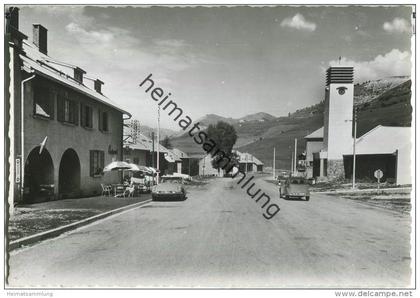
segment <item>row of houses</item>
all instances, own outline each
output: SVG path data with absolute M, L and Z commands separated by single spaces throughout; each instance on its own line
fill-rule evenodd
M 237 155 L 238 166 L 238 170 L 244 173 L 250 173 L 248 172 L 258 173 L 262 173 L 264 164 L 256 157 L 249 153 L 244 153 L 234 150 L 233 153 Z M 195 158 L 198 159 L 199 174 L 205 176 L 222 176 L 225 174 L 224 172 L 214 168 L 212 165 L 212 157 L 209 155 L 200 155 Z
M 192 157 L 177 149 L 168 149 L 141 133 L 134 141 L 124 140 L 124 123 L 131 118 L 131 114 L 102 93 L 103 81 L 90 75 L 80 67 L 55 59 L 49 55 L 48 29 L 40 24 L 33 24 L 32 42 L 28 41 L 28 36 L 19 30 L 19 9 L 11 6 L 6 13 L 5 56 L 6 115 L 5 120 L 10 129 L 5 140 L 7 148 L 10 148 L 10 156 L 7 162 L 6 176 L 9 180 L 7 192 L 10 206 L 23 202 L 34 202 L 55 199 L 96 195 L 101 192 L 101 185 L 119 181 L 122 177 L 118 171 L 104 174 L 103 170 L 106 165 L 116 160 L 126 160 L 139 165 L 157 167 L 157 146 L 159 146 L 159 168 L 162 175 L 176 172 L 192 175 L 200 175 L 200 158 Z
M 133 142 L 130 138 L 126 139 L 123 143 L 123 155 L 124 161 L 140 165 L 157 168 L 157 153 L 159 150 L 159 168 L 161 175 L 169 175 L 175 173 L 191 174 L 191 158 L 184 152 L 176 148 L 169 149 L 158 143 L 156 139 L 151 138 L 141 133 L 137 133 L 137 136 Z

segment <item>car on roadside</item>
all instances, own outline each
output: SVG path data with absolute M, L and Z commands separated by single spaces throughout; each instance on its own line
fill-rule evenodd
M 192 177 L 191 176 L 187 174 L 177 173 L 173 173 L 172 176 L 175 177 L 181 177 L 185 183 L 187 181 L 192 181 Z M 165 177 L 169 177 L 171 176 L 167 176 Z
M 162 176 L 160 183 L 152 187 L 152 201 L 167 200 L 186 200 L 186 191 L 183 185 L 183 178 L 174 176 Z
M 279 182 L 279 188 L 280 198 L 291 199 L 304 199 L 308 202 L 310 198 L 309 183 L 304 177 L 294 177 L 292 176 L 287 179 L 283 182 Z

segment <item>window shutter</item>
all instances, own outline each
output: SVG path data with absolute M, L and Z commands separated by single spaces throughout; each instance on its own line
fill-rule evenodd
M 98 129 L 101 131 L 103 131 L 103 125 L 102 127 L 103 122 L 102 117 L 102 112 L 103 111 L 99 110 L 98 125 Z
M 104 151 L 100 151 L 100 167 L 102 170 L 103 172 L 104 166 Z
M 59 95 L 57 98 L 57 120 L 61 122 L 65 121 L 64 120 L 64 102 L 63 98 Z
M 74 123 L 75 125 L 79 125 L 79 106 L 78 102 L 73 102 L 74 119 Z
M 90 152 L 90 176 L 94 176 L 94 151 L 92 150 L 88 151 Z
M 93 108 L 89 106 L 87 110 L 88 117 L 87 120 L 87 125 L 89 128 L 93 128 Z
M 108 113 L 106 112 L 104 113 L 103 114 L 103 130 L 107 132 L 109 131 L 108 122 Z
M 54 119 L 55 109 L 55 105 L 56 93 L 55 89 L 51 88 L 49 88 L 49 109 L 50 109 L 49 113 L 50 115 L 50 119 Z
M 86 106 L 82 104 L 80 104 L 80 107 L 81 119 L 80 123 L 82 127 L 86 127 L 89 125 L 86 122 Z

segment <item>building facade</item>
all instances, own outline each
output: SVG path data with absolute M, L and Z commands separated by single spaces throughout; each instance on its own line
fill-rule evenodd
M 241 171 L 245 173 L 249 172 L 262 173 L 263 171 L 264 164 L 257 158 L 253 155 L 249 153 L 244 153 L 237 151 L 235 151 L 238 157 L 239 167 L 239 171 Z
M 29 43 L 26 36 L 19 31 L 18 9 L 11 7 L 6 16 L 6 38 L 9 46 L 7 50 L 9 97 L 9 126 L 13 131 L 10 140 L 10 157 L 9 162 L 12 186 L 9 192 L 10 204 L 34 202 L 63 198 L 94 195 L 101 193 L 101 183 L 117 182 L 119 178 L 118 173 L 103 173 L 104 166 L 112 161 L 122 159 L 123 117 L 127 118 L 131 115 L 122 109 L 101 93 L 102 80 L 91 80 L 92 89 L 88 85 L 83 69 L 59 61 L 48 56 L 48 46 L 47 29 L 37 23 L 33 25 L 33 44 Z
M 326 98 L 324 110 L 324 126 L 306 136 L 306 158 L 305 162 L 306 176 L 320 180 L 333 180 L 342 178 L 351 179 L 353 174 L 353 96 L 353 67 L 330 67 L 327 72 Z M 381 181 L 387 181 L 399 184 L 411 184 L 411 127 L 388 127 L 379 125 L 356 140 L 355 152 L 356 160 L 355 175 L 357 179 L 375 181 L 374 173 L 377 169 L 382 171 L 384 175 Z
M 138 165 L 150 167 L 157 168 L 157 141 L 150 138 L 138 132 L 135 142 L 128 140 L 124 142 L 124 161 L 130 162 Z M 169 163 L 165 157 L 169 153 L 168 149 L 161 145 L 159 145 L 159 168 L 161 175 L 168 173 Z

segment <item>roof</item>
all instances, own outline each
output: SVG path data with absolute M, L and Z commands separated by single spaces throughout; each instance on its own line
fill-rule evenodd
M 25 41 L 23 43 L 24 54 L 20 54 L 24 68 L 28 71 L 33 71 L 37 74 L 45 77 L 67 86 L 68 87 L 86 95 L 95 100 L 115 109 L 124 114 L 131 115 L 130 113 L 124 110 L 106 96 L 74 80 L 72 74 L 67 74 L 61 66 L 65 66 L 67 70 L 69 68 L 74 69 L 78 67 L 63 63 L 58 61 L 42 53 L 33 45 Z
M 319 128 L 320 129 L 314 131 L 310 134 L 304 137 L 306 139 L 316 139 L 323 138 L 324 136 L 324 127 L 323 127 Z
M 397 150 L 405 147 L 410 144 L 411 140 L 411 127 L 393 127 L 378 125 L 376 127 L 357 139 L 356 144 L 356 155 L 369 154 L 393 154 Z M 352 148 L 349 148 L 344 155 L 349 155 L 353 154 Z
M 256 157 L 249 153 L 244 153 L 237 151 L 236 150 L 236 154 L 238 154 L 239 158 L 239 163 L 254 163 L 257 165 L 263 165 L 263 163 L 258 159 Z
M 141 150 L 153 152 L 151 151 L 157 151 L 157 143 L 156 141 L 153 145 L 152 139 L 147 137 L 139 132 L 137 139 L 137 143 L 125 143 L 124 146 L 134 150 Z M 163 153 L 168 153 L 168 149 L 163 146 L 159 144 L 159 151 Z M 154 144 L 155 148 L 152 148 Z
M 189 158 L 189 156 L 184 152 L 176 148 L 171 149 L 172 152 L 180 158 Z
M 181 159 L 173 150 L 169 149 L 168 148 L 167 157 L 169 157 L 171 163 L 172 162 L 179 162 L 183 161 Z M 169 161 L 168 158 L 167 160 Z

